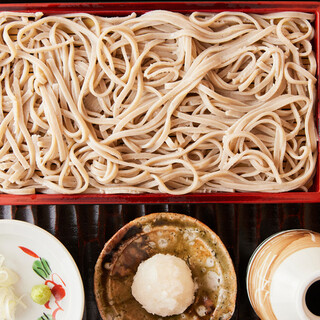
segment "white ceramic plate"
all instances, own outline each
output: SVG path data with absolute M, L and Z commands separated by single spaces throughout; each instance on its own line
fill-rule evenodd
M 26 307 L 18 306 L 16 313 L 16 320 L 52 320 L 54 315 L 56 320 L 78 320 L 82 319 L 84 310 L 84 292 L 82 280 L 78 269 L 71 255 L 58 239 L 45 230 L 30 223 L 16 220 L 6 220 L 0 220 L 0 252 L 5 258 L 4 265 L 16 272 L 20 278 L 14 287 L 15 292 L 18 297 L 23 296 L 22 300 Z M 52 295 L 47 306 L 37 304 L 31 299 L 30 294 L 32 287 L 37 284 L 47 284 L 51 289 Z

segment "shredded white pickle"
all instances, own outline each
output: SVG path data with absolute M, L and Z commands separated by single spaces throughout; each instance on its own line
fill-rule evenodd
M 10 269 L 4 266 L 4 261 L 5 259 L 3 255 L 0 255 L 0 320 L 14 320 L 15 316 L 16 308 L 19 304 L 25 307 L 25 306 L 21 300 L 22 299 L 17 297 L 14 291 L 14 285 L 19 279 L 18 275 Z

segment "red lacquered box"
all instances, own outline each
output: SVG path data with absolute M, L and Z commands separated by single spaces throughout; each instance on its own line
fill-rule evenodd
M 0 4 L 0 11 L 35 12 L 40 11 L 47 15 L 81 12 L 104 16 L 124 16 L 134 12 L 141 14 L 151 10 L 161 9 L 188 14 L 194 11 L 210 12 L 233 11 L 239 11 L 249 13 L 261 13 L 259 14 L 286 11 L 298 11 L 312 13 L 316 14 L 314 47 L 318 65 L 320 64 L 320 36 L 320 25 L 319 21 L 320 17 L 320 2 L 312 1 L 255 1 L 231 1 L 219 2 L 209 1 L 197 2 L 124 2 L 102 3 L 97 2 L 69 3 L 36 3 Z M 200 193 L 175 196 L 164 194 L 90 194 L 68 195 L 57 194 L 51 195 L 46 194 L 24 195 L 16 195 L 0 194 L 0 205 L 53 204 L 69 204 L 73 203 L 80 204 L 125 203 L 218 203 L 263 203 L 320 202 L 320 167 L 318 161 L 316 169 L 317 169 L 312 188 L 307 192 L 262 193 Z M 319 101 L 317 101 L 317 124 L 319 129 Z M 319 99 L 319 82 L 317 88 Z M 319 75 L 319 67 L 317 73 L 317 78 Z

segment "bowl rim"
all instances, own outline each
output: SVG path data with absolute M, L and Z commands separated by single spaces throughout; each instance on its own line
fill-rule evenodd
M 135 218 L 124 225 L 106 241 L 96 261 L 94 273 L 94 293 L 99 311 L 103 307 L 102 303 L 98 297 L 98 288 L 100 280 L 99 270 L 103 268 L 103 261 L 106 255 L 111 254 L 117 254 L 118 250 L 122 248 L 122 239 L 126 242 L 133 239 L 139 235 L 139 233 L 130 234 L 126 239 L 126 234 L 131 228 L 137 224 L 141 224 L 142 227 L 144 221 L 153 221 L 160 218 L 161 220 L 161 216 L 169 216 L 169 220 L 179 220 L 184 219 L 193 224 L 197 227 L 208 232 L 218 245 L 219 249 L 223 254 L 223 258 L 226 260 L 228 272 L 230 272 L 228 279 L 231 283 L 232 288 L 231 290 L 229 307 L 235 312 L 237 297 L 238 286 L 237 282 L 238 280 L 233 261 L 228 250 L 218 234 L 207 225 L 201 221 L 195 218 L 185 214 L 170 212 L 154 212 Z M 99 313 L 103 319 L 106 319 L 103 314 Z

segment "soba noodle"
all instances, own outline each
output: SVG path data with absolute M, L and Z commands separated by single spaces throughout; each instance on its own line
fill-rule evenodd
M 126 17 L 108 18 L 81 13 L 47 17 L 41 14 L 2 12 L 0 18 L 0 191 L 13 194 L 48 193 L 168 193 L 176 195 L 194 192 L 228 192 L 237 191 L 282 192 L 292 190 L 307 190 L 312 182 L 317 156 L 317 137 L 314 118 L 316 61 L 311 42 L 314 34 L 312 13 L 286 12 L 262 15 L 233 12 L 224 12 L 216 14 L 195 12 L 188 16 L 166 11 L 152 11 L 140 16 L 132 15 Z

